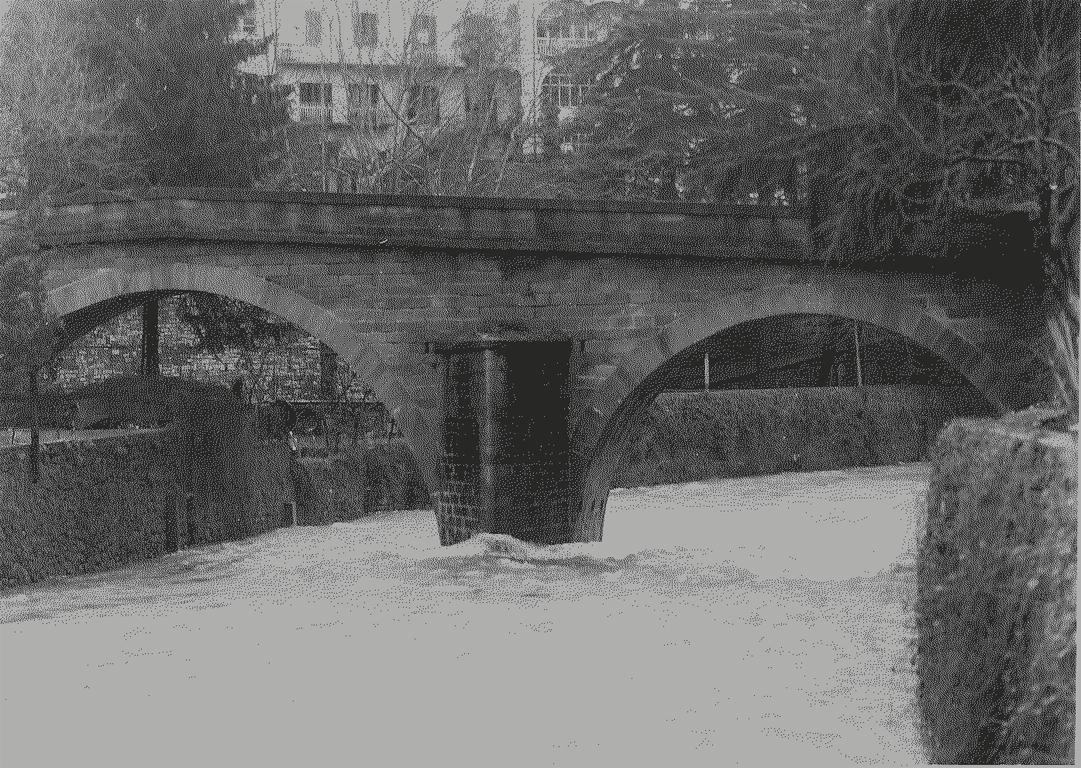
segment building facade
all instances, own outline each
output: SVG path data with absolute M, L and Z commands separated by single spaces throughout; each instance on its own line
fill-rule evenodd
M 569 18 L 549 0 L 488 0 L 480 5 L 464 0 L 261 0 L 241 22 L 237 35 L 255 38 L 272 37 L 267 53 L 246 63 L 250 71 L 275 75 L 279 82 L 292 86 L 291 112 L 297 127 L 294 151 L 318 171 L 323 191 L 372 191 L 358 180 L 377 172 L 379 161 L 389 162 L 405 146 L 439 145 L 433 152 L 454 153 L 443 149 L 443 136 L 459 126 L 475 140 L 490 131 L 494 148 L 513 144 L 513 156 L 544 152 L 536 125 L 547 103 L 562 120 L 579 104 L 588 85 L 567 72 L 553 71 L 550 57 L 571 47 L 587 44 L 603 36 L 603 30 Z M 491 149 L 482 140 L 481 153 Z

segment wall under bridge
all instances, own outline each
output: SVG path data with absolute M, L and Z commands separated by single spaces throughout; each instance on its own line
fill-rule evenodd
M 157 557 L 183 546 L 210 544 L 263 533 L 283 524 L 283 503 L 293 500 L 287 450 L 269 443 L 256 444 L 245 449 L 240 468 L 232 460 L 238 457 L 228 450 L 197 457 L 193 463 L 184 456 L 187 441 L 177 426 L 104 438 L 49 443 L 42 446 L 40 480 L 36 485 L 28 482 L 27 450 L 23 445 L 0 450 L 0 590 L 69 575 L 98 572 Z
M 351 520 L 380 509 L 424 505 L 429 497 L 408 450 L 400 444 L 361 442 L 329 457 L 293 458 L 285 440 L 269 438 L 257 423 L 256 409 L 239 403 L 225 388 L 183 380 L 159 377 L 118 379 L 89 386 L 76 393 L 76 401 L 90 419 L 149 424 L 168 422 L 165 426 L 93 438 L 93 432 L 77 432 L 72 440 L 45 443 L 40 450 L 40 482 L 29 483 L 27 445 L 0 449 L 0 590 L 63 576 L 96 572 L 153 558 L 181 548 L 241 539 L 294 523 L 309 526 Z

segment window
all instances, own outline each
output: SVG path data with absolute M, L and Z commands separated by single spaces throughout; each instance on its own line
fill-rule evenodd
M 378 43 L 378 15 L 371 12 L 361 12 L 357 3 L 353 3 L 352 11 L 354 38 L 357 46 L 372 47 Z
M 321 44 L 322 40 L 322 15 L 318 10 L 305 10 L 305 23 L 306 27 L 305 34 L 305 44 L 311 46 L 317 46 Z
M 542 85 L 542 97 L 551 103 L 559 107 L 576 107 L 581 103 L 584 93 L 589 86 L 577 80 L 572 75 L 553 73 L 546 77 Z
M 376 107 L 380 104 L 380 92 L 379 85 L 375 83 L 353 83 L 349 85 L 349 102 L 351 110 L 366 109 L 370 109 Z
M 584 148 L 589 146 L 590 142 L 590 136 L 588 133 L 576 132 L 565 138 L 561 144 L 561 152 L 564 154 L 570 154 L 575 152 L 579 152 Z
M 379 84 L 368 82 L 370 83 L 351 83 L 348 90 L 349 98 L 349 118 L 351 123 L 363 124 L 372 129 L 388 123 L 385 118 L 387 113 L 382 104 Z
M 298 83 L 299 117 L 299 122 L 331 122 L 332 87 L 330 84 L 306 82 Z
M 329 84 L 321 83 L 301 82 L 299 85 L 299 100 L 301 104 L 330 104 L 332 101 L 332 86 Z
M 408 117 L 410 121 L 432 124 L 439 123 L 439 93 L 436 87 L 431 85 L 412 86 L 409 91 L 409 98 Z
M 430 14 L 418 14 L 414 19 L 411 34 L 414 43 L 421 46 L 434 46 L 436 43 L 436 20 L 434 16 Z

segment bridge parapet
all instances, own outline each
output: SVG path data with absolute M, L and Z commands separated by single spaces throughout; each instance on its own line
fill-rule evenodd
M 357 248 L 426 248 L 537 253 L 593 254 L 787 261 L 812 257 L 807 221 L 780 207 L 578 201 L 256 192 L 230 189 L 151 189 L 126 196 L 116 193 L 80 201 L 71 200 L 47 210 L 42 240 L 47 245 L 178 239 L 349 246 Z

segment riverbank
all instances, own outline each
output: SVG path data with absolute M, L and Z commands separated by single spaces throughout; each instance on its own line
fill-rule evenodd
M 617 471 L 612 487 L 637 487 L 794 471 L 812 471 L 924 461 L 939 430 L 954 417 L 987 415 L 989 408 L 971 389 L 922 386 L 903 387 L 850 387 L 756 390 L 716 390 L 708 392 L 673 392 L 661 394 L 650 407 L 640 435 L 629 444 Z

